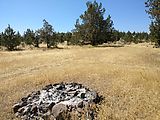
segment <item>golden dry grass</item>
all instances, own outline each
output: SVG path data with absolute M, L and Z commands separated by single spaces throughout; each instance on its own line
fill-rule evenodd
M 0 52 L 0 120 L 16 119 L 12 111 L 12 107 L 19 99 L 33 91 L 40 89 L 44 86 L 51 83 L 62 82 L 60 81 L 68 82 L 72 82 L 72 81 L 84 84 L 92 89 L 96 90 L 105 97 L 104 103 L 100 107 L 98 118 L 100 120 L 160 120 L 160 49 L 151 48 L 144 45 L 132 45 L 119 48 L 100 48 L 74 47 L 70 49 L 63 49 L 59 50 L 57 49 L 45 51 L 41 50 L 34 50 L 11 52 Z

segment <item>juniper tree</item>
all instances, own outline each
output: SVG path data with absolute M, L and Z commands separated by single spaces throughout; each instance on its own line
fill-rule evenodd
M 41 30 L 41 36 L 46 44 L 47 44 L 47 48 L 51 48 L 50 47 L 55 45 L 56 44 L 55 37 L 56 33 L 55 35 L 54 30 L 52 26 L 53 25 L 50 25 L 44 18 L 43 22 L 43 26 Z
M 34 46 L 39 48 L 39 43 L 43 42 L 41 40 L 41 29 L 39 29 L 35 31 L 35 37 L 34 42 Z
M 21 40 L 20 42 L 20 37 L 21 37 L 19 33 L 16 34 L 16 33 L 10 26 L 9 24 L 8 26 L 5 30 L 2 36 L 3 42 L 2 44 L 9 50 L 11 51 L 15 49 L 19 44 L 20 46 Z
M 113 23 L 110 16 L 107 17 L 107 19 L 104 19 L 105 8 L 102 7 L 102 3 L 98 4 L 95 0 L 92 4 L 92 2 L 88 2 L 86 3 L 87 7 L 87 9 L 80 17 L 80 19 L 77 19 L 75 27 L 77 29 L 73 30 L 80 36 L 82 40 L 89 42 L 91 42 L 92 45 L 96 45 L 104 42 L 105 41 L 110 39 L 111 35 L 110 33 L 112 32 L 113 27 Z
M 35 34 L 33 30 L 27 29 L 25 33 L 24 34 L 24 42 L 28 45 L 34 45 L 35 43 Z
M 152 38 L 153 38 L 158 46 L 160 46 L 160 0 L 147 0 L 146 4 L 145 2 L 147 8 L 146 12 L 151 15 L 150 16 L 150 17 L 152 21 L 151 20 L 150 30 Z

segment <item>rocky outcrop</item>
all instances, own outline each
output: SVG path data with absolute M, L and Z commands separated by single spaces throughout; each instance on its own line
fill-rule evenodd
M 33 92 L 26 97 L 23 97 L 18 103 L 13 106 L 13 110 L 17 117 L 20 117 L 21 119 L 28 120 L 32 120 L 39 119 L 43 120 L 50 119 L 57 119 L 61 117 L 65 114 L 69 117 L 73 115 L 81 117 L 83 113 L 84 115 L 85 113 L 85 117 L 89 118 L 89 117 L 93 119 L 94 117 L 94 109 L 90 106 L 93 106 L 99 102 L 100 102 L 100 98 L 96 92 L 92 91 L 85 87 L 81 84 L 73 83 L 60 83 L 58 84 L 52 84 L 45 86 L 42 90 L 34 92 Z

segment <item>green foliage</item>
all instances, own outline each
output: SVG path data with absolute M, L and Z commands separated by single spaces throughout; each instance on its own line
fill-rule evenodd
M 105 18 L 103 17 L 106 9 L 102 8 L 102 3 L 98 4 L 95 0 L 92 4 L 92 2 L 88 2 L 86 3 L 87 7 L 87 9 L 80 17 L 80 20 L 79 19 L 77 19 L 75 27 L 77 28 L 73 31 L 75 31 L 79 37 L 81 39 L 86 42 L 90 42 L 93 46 L 94 45 L 100 44 L 107 41 L 111 39 L 111 35 L 113 28 L 113 23 L 110 16 L 107 17 L 107 19 L 103 19 Z M 81 20 L 81 24 L 80 21 Z
M 67 43 L 70 45 L 81 45 L 80 37 L 78 33 L 79 32 L 74 32 L 73 31 L 72 36 L 69 42 Z
M 2 46 L 3 42 L 2 35 L 0 32 L 0 46 Z
M 124 41 L 129 43 L 133 41 L 133 36 L 131 32 L 129 31 L 124 35 L 123 39 L 126 40 Z
M 24 34 L 24 42 L 28 45 L 34 45 L 35 38 L 35 34 L 33 30 L 27 29 L 27 30 Z
M 21 34 L 20 36 L 19 31 L 16 35 L 15 33 L 16 33 L 10 26 L 9 24 L 8 26 L 5 30 L 3 34 L 2 32 L 2 43 L 1 44 L 6 47 L 7 47 L 7 49 L 11 51 L 16 49 L 17 46 L 20 45 L 21 41 Z
M 119 39 L 123 36 L 121 36 L 119 31 L 115 30 L 111 33 L 113 34 L 112 37 L 112 41 L 116 41 L 121 40 Z
M 145 32 L 139 32 L 135 33 L 136 32 L 132 33 L 134 38 L 135 42 L 139 43 L 145 41 L 145 42 L 149 42 L 149 34 Z
M 152 21 L 150 26 L 151 38 L 156 42 L 157 46 L 159 46 L 160 48 L 160 0 L 147 0 L 146 4 L 145 2 L 147 8 L 149 8 L 145 11 L 150 15 L 150 17 Z
M 39 44 L 41 41 L 41 30 L 39 29 L 35 31 L 35 37 L 34 42 L 34 46 L 39 48 Z
M 15 36 L 15 38 L 19 43 L 20 45 L 23 40 L 23 38 L 19 32 L 19 30 Z
M 160 0 L 147 0 L 146 4 L 145 2 L 147 8 L 149 9 L 145 11 L 149 14 L 150 14 L 152 19 L 159 20 L 160 18 Z
M 67 32 L 65 35 L 65 42 L 66 40 L 68 44 L 73 44 L 72 37 L 72 33 L 71 32 Z
M 156 44 L 156 46 L 160 47 L 160 21 L 159 23 L 155 22 L 152 22 L 150 26 L 150 33 L 151 37 Z
M 52 26 L 53 25 L 50 25 L 44 18 L 43 22 L 43 26 L 40 32 L 40 35 L 43 40 L 47 45 L 47 48 L 51 48 L 49 47 L 54 46 L 56 45 L 56 35 Z
M 65 33 L 58 33 L 60 32 L 56 33 L 56 41 L 60 43 L 64 42 L 65 40 Z
M 40 38 L 41 32 L 41 30 L 40 29 L 35 31 L 35 33 L 33 30 L 27 29 L 27 30 L 24 34 L 24 39 L 23 37 L 24 42 L 28 45 L 32 45 L 36 47 L 39 47 L 39 43 L 41 42 L 41 38 L 40 40 L 41 36 Z
M 127 33 L 123 32 L 119 32 L 118 37 L 119 38 L 123 39 L 125 43 L 129 43 L 133 42 L 134 43 L 149 42 L 149 34 L 146 32 L 132 32 L 128 31 Z

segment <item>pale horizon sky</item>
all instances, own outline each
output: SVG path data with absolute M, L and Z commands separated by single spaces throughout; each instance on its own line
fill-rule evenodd
M 49 23 L 53 25 L 54 30 L 57 32 L 66 32 L 70 31 L 75 28 L 74 27 L 76 20 L 86 9 L 86 4 L 87 0 L 0 0 L 0 9 L 1 13 L 0 24 L 0 32 L 4 31 L 5 27 L 6 29 L 9 23 L 13 29 L 14 27 L 14 30 L 19 31 L 23 34 L 24 30 L 25 32 L 27 28 L 33 29 L 31 30 L 36 30 L 42 27 L 43 23 L 43 19 L 46 19 Z M 106 10 L 105 17 L 109 15 L 111 15 L 112 19 L 113 20 L 115 29 L 126 32 L 129 31 L 134 32 L 132 31 L 141 32 L 148 32 L 149 30 L 150 19 L 149 18 L 145 11 L 145 6 L 144 2 L 147 0 L 97 0 L 98 3 L 101 2 L 103 6 Z

